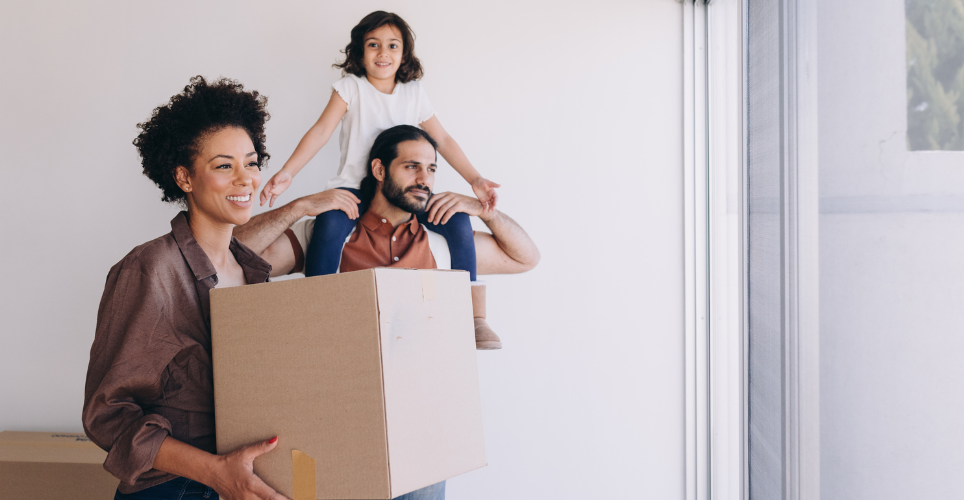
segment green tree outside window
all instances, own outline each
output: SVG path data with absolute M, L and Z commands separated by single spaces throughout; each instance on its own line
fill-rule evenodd
M 906 17 L 908 130 L 907 141 L 909 150 L 964 150 L 964 69 L 964 0 L 905 0 Z

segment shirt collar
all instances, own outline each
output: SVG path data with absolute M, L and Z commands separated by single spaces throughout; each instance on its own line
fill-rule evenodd
M 407 225 L 410 231 L 413 235 L 417 233 L 419 228 L 420 228 L 420 224 L 414 214 L 411 219 L 406 223 L 402 225 Z
M 182 254 L 195 277 L 199 281 L 208 278 L 216 274 L 216 269 L 196 240 L 189 225 L 187 211 L 181 211 L 171 220 L 172 234 Z
M 187 211 L 182 211 L 171 220 L 172 234 L 180 250 L 196 279 L 200 281 L 216 275 L 216 269 L 196 240 L 189 225 Z M 271 270 L 271 265 L 235 238 L 233 236 L 230 243 L 230 250 L 243 270 L 247 283 L 263 283 L 267 280 Z
M 268 281 L 272 267 L 269 263 L 262 258 L 235 238 L 231 238 L 230 249 L 238 263 L 242 267 L 247 284 L 262 283 Z
M 359 221 L 364 227 L 370 231 L 376 231 L 384 225 L 387 226 L 386 230 L 390 235 L 394 230 L 391 225 L 386 219 L 369 209 L 361 217 Z M 400 225 L 401 226 L 408 225 L 408 229 L 413 235 L 417 233 L 420 226 L 414 214 L 409 221 Z

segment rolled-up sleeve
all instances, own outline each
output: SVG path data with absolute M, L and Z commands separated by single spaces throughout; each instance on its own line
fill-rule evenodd
M 146 410 L 141 402 L 158 400 L 163 390 L 165 368 L 180 350 L 171 333 L 171 325 L 167 318 L 166 294 L 160 281 L 152 278 L 139 269 L 125 269 L 117 265 L 109 274 L 98 312 L 96 333 L 92 347 L 86 382 L 83 421 L 85 431 L 92 441 L 109 453 L 103 467 L 123 482 L 133 484 L 141 474 L 151 469 L 160 445 L 171 432 L 171 423 L 164 417 Z

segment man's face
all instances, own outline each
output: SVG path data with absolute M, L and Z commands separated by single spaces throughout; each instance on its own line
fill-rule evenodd
M 382 184 L 382 193 L 390 203 L 410 213 L 416 213 L 424 211 L 432 191 L 436 168 L 436 152 L 431 144 L 424 140 L 416 140 L 399 143 L 397 147 L 397 156 L 386 171 L 385 178 Z

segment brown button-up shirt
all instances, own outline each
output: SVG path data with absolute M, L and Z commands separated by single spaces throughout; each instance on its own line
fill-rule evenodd
M 109 271 L 99 310 L 86 381 L 83 423 L 86 432 L 93 442 L 109 452 L 103 467 L 122 481 L 119 488 L 122 493 L 132 493 L 177 477 L 152 468 L 155 456 L 167 435 L 211 453 L 216 453 L 209 302 L 209 291 L 218 284 L 215 268 L 195 239 L 189 226 L 186 212 L 181 212 L 171 222 L 171 233 L 136 247 Z M 272 266 L 232 237 L 230 250 L 243 270 L 247 284 L 266 282 Z
M 396 267 L 420 269 L 436 269 L 437 265 L 429 245 L 428 236 L 425 230 L 414 216 L 407 222 L 395 227 L 384 218 L 368 209 L 360 218 L 355 231 L 344 246 L 340 266 L 341 273 L 377 267 Z

